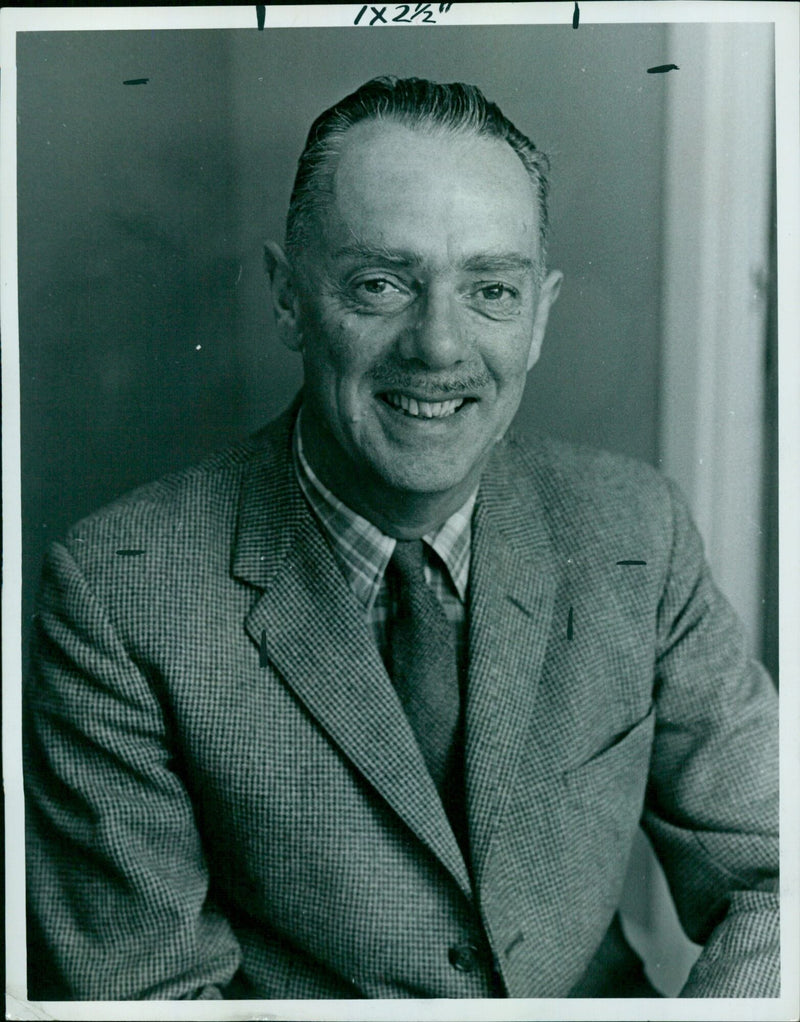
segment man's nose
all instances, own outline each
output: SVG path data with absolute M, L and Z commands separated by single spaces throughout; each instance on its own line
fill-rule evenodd
M 445 369 L 467 358 L 468 342 L 464 332 L 458 300 L 454 295 L 430 290 L 415 308 L 416 318 L 404 333 L 400 343 L 401 354 L 404 359 L 421 361 L 430 369 Z

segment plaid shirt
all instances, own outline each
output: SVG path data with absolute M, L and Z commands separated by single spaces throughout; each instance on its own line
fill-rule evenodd
M 385 578 L 385 571 L 394 551 L 395 539 L 384 534 L 367 520 L 350 509 L 322 484 L 305 457 L 301 434 L 301 415 L 298 415 L 293 438 L 294 465 L 300 487 L 314 513 L 320 522 L 349 585 L 364 610 L 382 657 L 386 653 L 387 622 L 395 612 Z M 422 538 L 427 555 L 425 569 L 426 581 L 434 591 L 454 629 L 459 662 L 463 667 L 467 644 L 466 599 L 469 573 L 471 538 L 471 518 L 476 496 L 475 491 L 462 507 L 437 529 Z

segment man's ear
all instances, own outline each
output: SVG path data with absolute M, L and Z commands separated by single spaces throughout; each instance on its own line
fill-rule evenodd
M 281 340 L 291 351 L 302 351 L 303 339 L 300 327 L 299 300 L 294 281 L 295 275 L 287 257 L 280 245 L 274 242 L 267 242 L 264 247 L 264 258 L 265 268 L 270 281 L 273 307 L 276 323 Z
M 550 310 L 558 296 L 563 279 L 563 272 L 555 270 L 549 273 L 540 288 L 537 308 L 534 320 L 531 346 L 529 352 L 527 370 L 531 370 L 538 360 L 544 338 Z

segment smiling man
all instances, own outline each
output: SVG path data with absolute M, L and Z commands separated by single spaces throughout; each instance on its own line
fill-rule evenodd
M 270 243 L 266 254 L 278 327 L 284 343 L 302 355 L 305 387 L 288 412 L 246 443 L 134 493 L 76 526 L 46 561 L 26 701 L 30 995 L 34 998 L 264 998 L 625 996 L 653 993 L 622 936 L 617 911 L 633 837 L 644 826 L 664 866 L 685 928 L 704 948 L 683 992 L 688 996 L 776 996 L 778 975 L 776 699 L 770 680 L 746 657 L 739 624 L 709 578 L 699 539 L 674 488 L 645 465 L 540 438 L 526 445 L 509 432 L 562 279 L 546 267 L 547 160 L 475 87 L 386 78 L 371 81 L 320 116 L 309 133 L 290 202 L 285 249 Z
M 293 268 L 277 246 L 268 246 L 279 324 L 289 345 L 302 351 L 305 375 L 303 437 L 319 477 L 352 508 L 393 535 L 415 534 L 440 525 L 475 491 L 490 453 L 506 432 L 519 406 L 528 369 L 537 359 L 551 305 L 557 295 L 561 274 L 545 274 L 536 183 L 505 138 L 443 127 L 434 132 L 395 120 L 361 120 L 341 138 L 331 199 L 317 214 L 319 229 L 312 239 L 289 244 Z

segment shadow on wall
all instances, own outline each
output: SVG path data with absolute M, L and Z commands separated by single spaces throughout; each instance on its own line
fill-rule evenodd
M 647 977 L 654 987 L 667 998 L 678 996 L 701 949 L 684 934 L 672 900 L 664 873 L 646 836 L 640 828 L 637 833 L 632 850 L 619 910 L 623 931 L 627 940 L 643 960 Z

